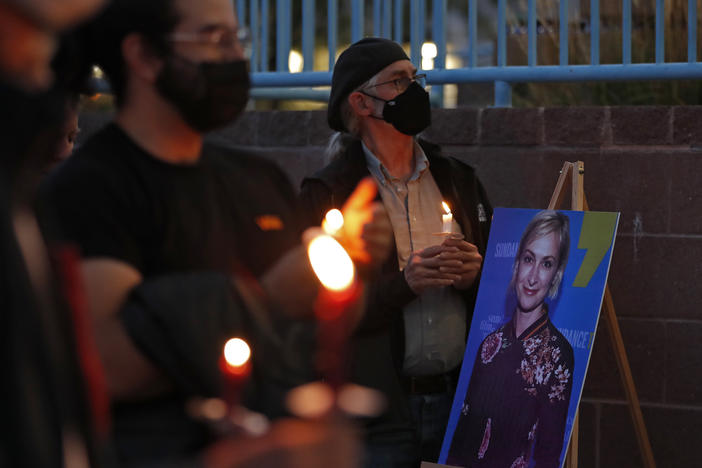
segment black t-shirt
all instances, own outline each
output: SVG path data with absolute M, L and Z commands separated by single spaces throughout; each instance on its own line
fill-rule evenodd
M 154 157 L 139 147 L 116 124 L 111 124 L 94 136 L 48 180 L 43 189 L 43 210 L 55 221 L 48 224 L 49 237 L 54 241 L 66 241 L 78 244 L 85 258 L 108 257 L 122 260 L 138 269 L 145 278 L 167 273 L 207 270 L 232 273 L 242 266 L 258 277 L 288 250 L 299 242 L 294 191 L 282 171 L 272 163 L 240 150 L 231 150 L 205 144 L 199 162 L 191 165 L 170 164 Z
M 144 328 L 144 322 L 127 320 L 126 307 L 122 312 L 123 323 L 137 346 L 173 379 L 171 363 L 158 361 L 159 354 L 187 357 L 187 364 L 198 369 L 217 366 L 212 354 L 218 352 L 215 344 L 196 349 L 187 344 L 218 341 L 236 323 L 244 321 L 230 316 L 227 308 L 221 313 L 211 311 L 227 301 L 197 299 L 199 294 L 229 294 L 228 281 L 213 281 L 206 285 L 208 273 L 234 274 L 243 272 L 258 277 L 275 263 L 285 252 L 299 243 L 295 193 L 282 171 L 272 163 L 242 150 L 232 150 L 205 144 L 198 163 L 190 165 L 169 164 L 152 156 L 137 145 L 116 124 L 110 124 L 92 137 L 44 183 L 39 203 L 44 230 L 51 243 L 77 243 L 84 258 L 106 257 L 124 261 L 140 271 L 145 283 L 177 278 L 175 296 L 198 301 L 195 308 L 170 304 L 155 312 L 138 312 L 137 316 L 152 313 L 156 329 Z M 180 385 L 176 379 L 175 392 L 142 402 L 120 402 L 113 407 L 113 429 L 118 458 L 127 464 L 194 454 L 212 439 L 207 427 L 188 418 L 184 412 L 185 400 L 200 381 Z M 162 292 L 158 285 L 152 304 L 162 304 Z M 182 278 L 189 273 L 203 273 L 197 282 Z M 182 321 L 191 311 L 199 315 L 196 319 Z M 169 352 L 169 347 L 178 347 L 179 354 Z M 184 378 L 197 379 L 196 374 L 186 374 Z M 266 360 L 264 368 L 274 367 Z M 163 339 L 159 323 L 167 336 Z

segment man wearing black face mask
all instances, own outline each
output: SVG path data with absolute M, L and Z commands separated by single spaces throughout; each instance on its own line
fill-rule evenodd
M 294 319 L 309 318 L 317 286 L 300 239 L 300 223 L 296 217 L 295 194 L 281 171 L 272 164 L 241 150 L 224 149 L 203 142 L 203 132 L 222 126 L 240 115 L 246 103 L 249 85 L 247 66 L 231 0 L 114 0 L 92 27 L 96 60 L 110 80 L 118 106 L 116 120 L 94 135 L 47 181 L 43 193 L 46 232 L 54 242 L 75 242 L 83 252 L 82 268 L 113 405 L 116 453 L 123 464 L 150 463 L 193 455 L 214 438 L 212 428 L 185 411 L 189 397 L 216 397 L 222 389 L 218 364 L 224 342 L 232 336 L 243 336 L 252 346 L 253 374 L 242 398 L 247 406 L 273 417 L 280 416 L 283 392 L 306 377 L 305 355 L 290 345 Z M 327 448 L 320 447 L 306 458 L 313 467 L 354 462 L 344 449 L 335 454 L 333 439 Z M 372 261 L 390 244 L 388 221 L 387 234 L 362 240 Z M 372 228 L 383 221 L 373 215 L 380 207 L 365 202 L 359 211 L 369 210 Z M 277 448 L 284 453 L 303 439 L 289 440 L 279 434 L 274 439 L 291 445 Z
M 352 45 L 341 54 L 334 68 L 327 123 L 338 132 L 330 141 L 331 164 L 303 181 L 301 197 L 314 222 L 330 207 L 343 203 L 358 180 L 370 174 L 377 180 L 382 201 L 390 216 L 395 237 L 395 253 L 383 267 L 383 275 L 373 285 L 363 325 L 356 333 L 352 374 L 358 383 L 380 389 L 388 394 L 389 409 L 382 417 L 366 422 L 366 467 L 414 467 L 422 460 L 435 462 L 439 454 L 471 319 L 479 272 L 488 237 L 491 208 L 483 188 L 471 167 L 455 159 L 442 156 L 438 147 L 415 137 L 431 122 L 429 94 L 424 90 L 425 81 L 397 43 L 382 38 L 366 38 Z M 437 236 L 442 230 L 442 201 L 446 201 L 453 212 L 452 236 Z

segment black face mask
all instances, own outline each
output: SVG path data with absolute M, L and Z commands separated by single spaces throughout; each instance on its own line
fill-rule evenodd
M 385 100 L 376 96 L 364 93 L 368 96 L 381 101 L 385 103 L 383 110 L 383 120 L 393 125 L 399 132 L 413 136 L 425 129 L 431 124 L 431 109 L 429 95 L 418 83 L 412 82 L 408 88 L 402 93 L 390 100 Z
M 250 85 L 247 60 L 241 60 L 226 62 L 208 62 L 196 64 L 184 58 L 172 54 L 166 61 L 157 79 L 156 86 L 160 94 L 177 108 L 185 122 L 197 131 L 206 132 L 223 126 L 235 120 L 243 111 L 248 100 Z

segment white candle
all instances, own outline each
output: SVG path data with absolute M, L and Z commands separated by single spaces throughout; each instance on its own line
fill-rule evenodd
M 448 233 L 452 232 L 452 223 L 453 217 L 448 205 L 443 200 L 442 203 L 445 214 L 442 214 L 442 233 Z

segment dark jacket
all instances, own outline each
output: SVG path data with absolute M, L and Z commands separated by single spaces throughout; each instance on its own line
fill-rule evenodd
M 404 336 L 403 307 L 416 297 L 405 280 L 404 274 L 399 270 L 396 249 L 392 249 L 392 253 L 383 266 L 380 275 L 369 287 L 368 305 L 366 314 L 354 337 L 354 353 L 351 365 L 351 374 L 353 382 L 382 390 L 388 398 L 388 410 L 385 415 L 368 423 L 368 436 L 372 437 L 409 427 L 409 415 L 404 399 L 400 377 L 404 356 Z M 441 156 L 439 146 L 420 140 L 420 144 L 429 161 L 429 168 L 443 197 L 452 208 L 454 218 L 460 225 L 467 239 L 476 245 L 484 257 L 492 211 L 484 189 L 471 167 L 457 159 Z M 355 141 L 341 154 L 327 166 L 302 182 L 301 205 L 309 217 L 308 222 L 318 224 L 329 209 L 341 207 L 361 179 L 369 175 L 360 141 Z M 467 318 L 470 323 L 478 283 L 464 294 L 467 306 Z

